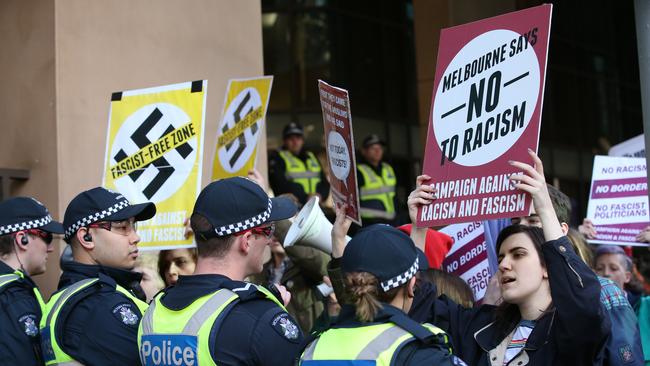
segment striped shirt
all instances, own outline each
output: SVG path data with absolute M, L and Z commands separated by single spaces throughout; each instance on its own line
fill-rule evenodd
M 521 320 L 509 344 L 505 353 L 504 361 L 503 365 L 506 365 L 514 358 L 519 354 L 526 344 L 527 340 L 529 336 L 532 332 L 535 326 L 535 321 L 527 320 Z

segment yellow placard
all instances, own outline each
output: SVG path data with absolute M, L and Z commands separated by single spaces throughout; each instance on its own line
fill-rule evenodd
M 153 250 L 189 247 L 194 245 L 192 238 L 184 239 L 184 220 L 190 216 L 201 187 L 203 137 L 207 91 L 207 81 L 203 80 L 160 87 L 114 93 L 111 101 L 103 181 L 104 187 L 118 191 L 128 198 L 132 204 L 150 201 L 156 204 L 157 212 L 153 219 L 138 223 L 138 233 L 141 237 L 140 248 Z
M 247 79 L 231 79 L 228 84 L 223 109 L 221 122 L 217 132 L 217 142 L 213 163 L 212 180 L 220 179 L 235 176 L 246 176 L 249 170 L 254 168 L 257 155 L 257 147 L 259 139 L 265 126 L 264 121 L 271 89 L 273 76 L 266 76 L 261 78 Z

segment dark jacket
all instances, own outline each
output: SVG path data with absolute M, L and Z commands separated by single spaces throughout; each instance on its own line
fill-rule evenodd
M 307 202 L 308 196 L 300 184 L 289 181 L 286 176 L 286 165 L 284 161 L 277 151 L 274 151 L 269 154 L 269 180 L 270 186 L 276 196 L 283 194 L 289 193 L 293 194 L 303 205 Z M 315 188 L 323 201 L 327 199 L 330 189 L 330 185 L 326 177 L 325 172 L 321 165 L 320 181 Z M 306 163 L 307 159 L 308 159 L 307 150 L 303 149 L 297 157 L 299 159 Z
M 140 365 L 137 343 L 137 333 L 139 321 L 142 315 L 139 309 L 134 302 L 123 294 L 115 290 L 115 285 L 109 286 L 101 285 L 87 291 L 93 291 L 79 301 L 65 304 L 60 313 L 55 332 L 60 345 L 64 351 L 76 360 L 87 365 Z M 134 272 L 114 268 L 83 264 L 75 262 L 67 262 L 62 265 L 63 273 L 59 282 L 59 290 L 79 281 L 89 278 L 105 277 L 128 290 L 138 298 L 144 301 L 144 293 L 140 286 L 141 274 Z M 134 322 L 130 319 L 121 318 L 123 313 L 137 316 L 138 321 Z
M 573 251 L 567 237 L 544 243 L 542 249 L 548 272 L 553 305 L 552 309 L 537 320 L 537 324 L 530 336 L 525 347 L 528 362 L 516 366 L 531 365 L 593 365 L 603 347 L 610 330 L 610 319 L 603 314 L 599 299 L 600 293 L 600 284 L 595 274 Z M 424 285 L 417 289 L 409 316 L 418 322 L 429 322 L 447 332 L 451 337 L 454 353 L 470 365 L 483 366 L 491 365 L 488 355 L 517 324 L 504 334 L 496 330 L 494 324 L 496 307 L 487 304 L 473 309 L 466 309 L 450 300 L 444 295 L 434 300 L 436 291 L 434 285 Z M 330 268 L 330 277 L 341 276 L 336 261 Z M 336 288 L 340 286 L 340 280 L 331 279 Z
M 42 313 L 34 292 L 36 285 L 28 275 L 24 274 L 23 278 L 7 284 L 0 293 L 0 331 L 0 359 L 3 365 L 42 365 L 40 350 L 40 342 L 39 325 Z M 0 275 L 15 273 L 13 269 L 0 260 Z
M 323 276 L 327 275 L 326 266 L 330 256 L 319 250 L 302 246 L 292 246 L 285 249 L 289 261 L 280 281 L 291 293 L 291 300 L 286 309 L 298 322 L 303 332 L 308 333 L 312 328 L 316 319 L 320 316 L 324 309 L 324 303 L 317 293 L 316 286 L 323 282 Z M 251 277 L 252 282 L 263 285 L 268 285 L 270 281 L 272 268 L 272 259 L 264 265 L 263 270 L 260 274 Z

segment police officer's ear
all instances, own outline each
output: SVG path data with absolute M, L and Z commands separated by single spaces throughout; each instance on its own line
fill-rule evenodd
M 94 244 L 92 236 L 88 228 L 84 227 L 81 227 L 76 233 L 75 235 L 77 240 L 83 248 L 88 249 L 94 249 L 95 244 Z
M 247 255 L 250 250 L 250 246 L 251 246 L 249 241 L 251 238 L 252 233 L 250 231 L 240 235 L 236 236 L 236 241 L 234 244 L 239 252 L 245 255 Z
M 29 243 L 29 238 L 27 232 L 23 231 L 18 231 L 20 232 L 17 232 L 14 239 L 17 250 L 19 250 L 26 251 L 28 248 L 27 247 Z
M 407 296 L 410 298 L 414 298 L 415 290 L 416 277 L 414 275 L 409 281 L 407 287 Z

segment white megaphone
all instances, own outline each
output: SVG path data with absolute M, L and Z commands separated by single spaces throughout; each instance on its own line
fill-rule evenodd
M 332 253 L 331 232 L 333 226 L 325 216 L 318 204 L 319 200 L 318 196 L 314 196 L 308 201 L 295 218 L 284 239 L 283 246 L 287 247 L 295 245 L 309 246 L 320 250 L 328 254 Z M 348 236 L 346 236 L 346 243 L 352 239 Z

